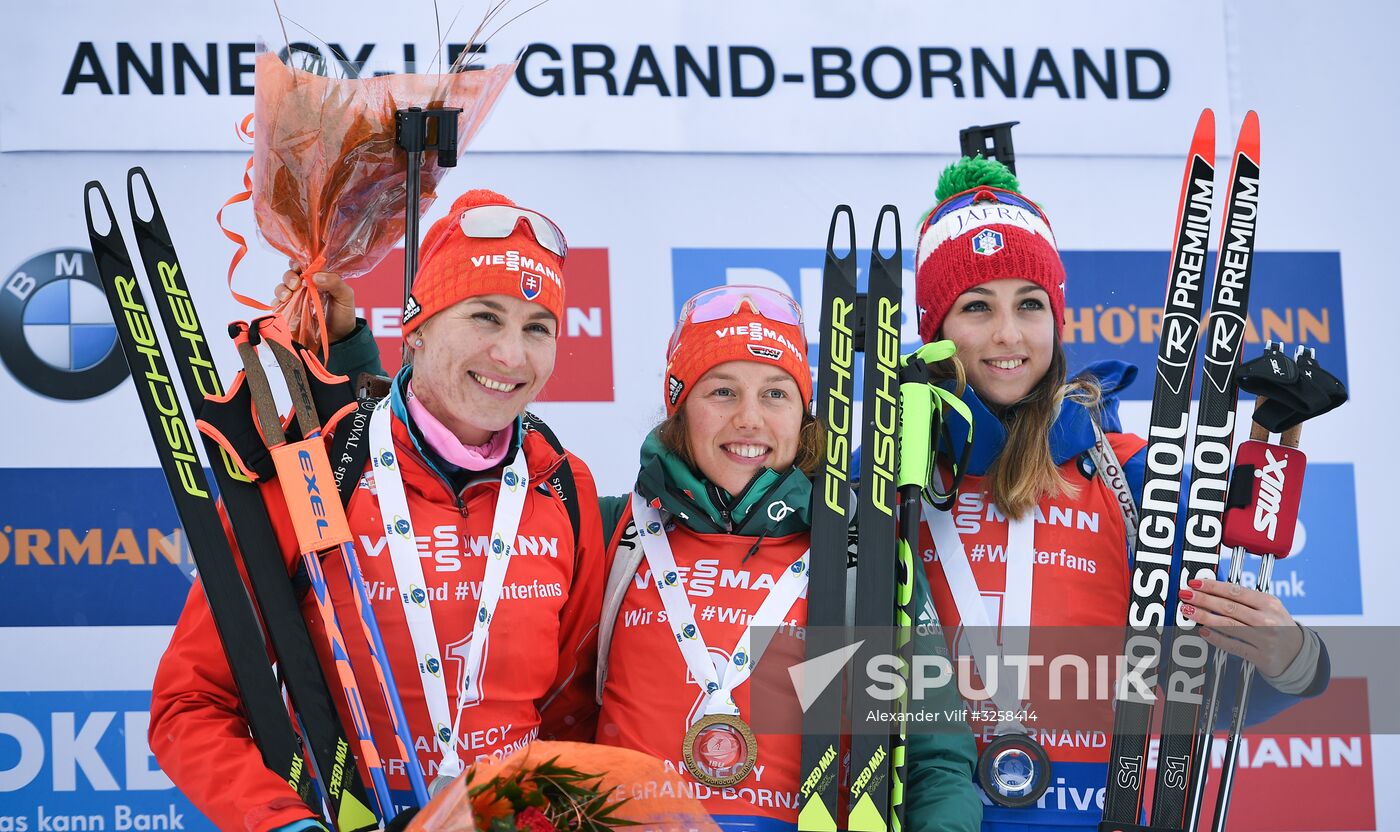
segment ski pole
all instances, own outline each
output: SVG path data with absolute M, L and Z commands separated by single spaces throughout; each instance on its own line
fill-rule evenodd
M 951 340 L 928 343 L 902 360 L 899 375 L 899 458 L 896 481 L 899 499 L 898 583 L 896 589 L 896 647 L 906 678 L 910 677 L 913 661 L 914 589 L 919 562 L 914 554 L 918 549 L 923 493 L 930 483 L 934 454 L 934 437 L 942 428 L 942 408 L 945 402 L 958 409 L 970 426 L 972 422 L 971 412 L 961 400 L 930 383 L 927 365 L 951 358 L 957 349 Z M 908 720 L 900 718 L 892 755 L 894 772 L 891 791 L 891 812 L 894 830 L 904 829 L 908 733 Z M 896 705 L 897 714 L 905 714 L 909 711 L 910 692 L 907 684 Z
M 360 755 L 369 773 L 382 818 L 387 822 L 394 816 L 393 802 L 356 679 L 352 670 L 344 636 L 336 615 L 317 548 L 302 541 L 299 533 L 298 541 L 320 619 L 331 647 L 332 657 L 349 709 L 360 748 Z M 244 377 L 250 392 L 259 428 L 275 461 L 290 455 L 300 456 L 310 444 L 321 440 L 309 438 L 297 443 L 289 443 L 285 435 L 267 376 L 251 343 L 249 325 L 240 322 L 229 325 L 230 332 L 244 367 Z M 294 493 L 294 487 L 303 481 L 298 471 L 278 462 L 278 480 L 289 503 L 289 510 L 295 519 L 298 515 L 293 499 L 305 502 L 307 495 Z
M 292 514 L 294 521 L 300 519 L 298 538 L 304 551 L 314 551 L 316 557 L 338 549 L 351 586 L 364 635 L 370 650 L 370 659 L 392 722 L 398 745 L 418 806 L 426 806 L 429 799 L 421 765 L 393 675 L 369 594 L 365 584 L 343 509 L 332 487 L 328 491 L 332 498 L 319 502 L 325 516 L 316 514 L 319 496 L 307 493 L 315 481 L 333 483 L 330 464 L 321 435 L 321 427 L 302 358 L 298 354 L 284 320 L 275 314 L 252 321 L 248 334 L 250 346 L 266 341 L 281 369 L 291 395 L 294 411 L 305 440 L 296 446 L 296 456 L 285 451 L 278 460 L 279 478 L 290 505 L 308 505 L 309 511 Z
M 1248 477 L 1238 488 L 1241 495 L 1247 486 L 1252 492 L 1246 506 L 1232 508 L 1227 512 L 1223 536 L 1226 543 L 1261 556 L 1262 560 L 1256 591 L 1269 592 L 1275 560 L 1289 555 L 1292 547 L 1307 458 L 1298 448 L 1301 432 L 1300 422 L 1283 433 L 1278 446 L 1252 439 L 1240 447 L 1235 477 Z M 1221 832 L 1225 829 L 1250 688 L 1256 669 L 1254 663 L 1243 661 L 1212 826 L 1213 832 Z M 1267 428 L 1260 428 L 1267 439 Z

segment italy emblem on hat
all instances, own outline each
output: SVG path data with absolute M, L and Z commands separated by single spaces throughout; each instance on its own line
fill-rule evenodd
M 535 273 L 522 270 L 520 285 L 522 295 L 524 299 L 532 301 L 539 296 L 543 284 L 541 276 Z
M 973 251 L 978 254 L 991 256 L 1004 248 L 1004 239 L 1001 233 L 992 229 L 986 229 L 975 236 L 972 241 Z

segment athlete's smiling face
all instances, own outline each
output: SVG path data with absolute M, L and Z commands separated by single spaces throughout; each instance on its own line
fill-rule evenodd
M 414 362 L 412 385 L 418 400 L 465 444 L 484 444 L 492 434 L 510 425 L 536 396 L 552 372 L 557 352 L 557 321 L 543 306 L 503 294 L 470 297 L 432 316 L 409 340 Z
M 956 342 L 958 357 L 966 369 L 969 384 L 985 403 L 1001 407 L 1012 405 L 1026 396 L 1047 372 L 1053 355 L 1055 323 L 1047 292 L 1031 281 L 1020 279 L 998 279 L 978 285 L 959 295 L 942 323 L 941 336 Z
M 706 479 L 733 495 L 738 495 L 765 466 L 783 472 L 792 466 L 798 450 L 803 408 L 800 390 L 791 375 L 773 365 L 754 361 L 731 361 L 716 366 L 702 376 L 684 403 L 688 447 L 697 466 Z

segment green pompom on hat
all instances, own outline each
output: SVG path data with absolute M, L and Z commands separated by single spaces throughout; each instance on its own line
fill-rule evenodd
M 1002 162 L 979 155 L 975 157 L 963 157 L 958 161 L 947 166 L 940 175 L 935 190 L 935 205 L 926 210 L 920 218 L 921 225 L 938 204 L 950 196 L 976 187 L 989 186 L 1020 193 L 1020 186 L 1017 177 Z

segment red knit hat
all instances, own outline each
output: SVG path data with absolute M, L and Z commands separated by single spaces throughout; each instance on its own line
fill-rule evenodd
M 511 199 L 490 190 L 478 189 L 468 191 L 457 198 L 449 212 L 430 227 L 421 246 L 420 267 L 404 312 L 403 338 L 407 339 L 421 324 L 437 313 L 467 298 L 492 294 L 505 294 L 540 304 L 562 323 L 564 306 L 564 257 L 541 245 L 532 222 L 522 217 L 504 237 L 468 237 L 462 226 L 463 217 L 470 209 L 493 205 L 517 207 Z M 544 220 L 557 234 L 557 226 L 536 212 L 529 212 Z
M 734 312 L 718 319 L 701 322 L 681 321 L 673 338 L 668 358 L 665 398 L 668 417 L 675 414 L 696 382 L 715 366 L 731 361 L 740 360 L 771 364 L 787 372 L 797 383 L 804 408 L 809 409 L 812 396 L 812 378 L 807 356 L 807 341 L 801 323 L 786 323 L 760 314 L 753 301 L 742 301 Z M 735 291 L 756 290 L 756 287 L 729 287 Z M 799 308 L 788 298 L 794 309 Z
M 1059 333 L 1064 327 L 1064 270 L 1047 217 L 1039 207 L 1015 191 L 980 184 L 946 197 L 929 213 L 920 230 L 916 259 L 916 300 L 919 310 L 919 333 L 923 341 L 931 342 L 956 298 L 969 289 L 986 282 L 1006 278 L 1021 278 L 1035 283 L 1047 292 Z

